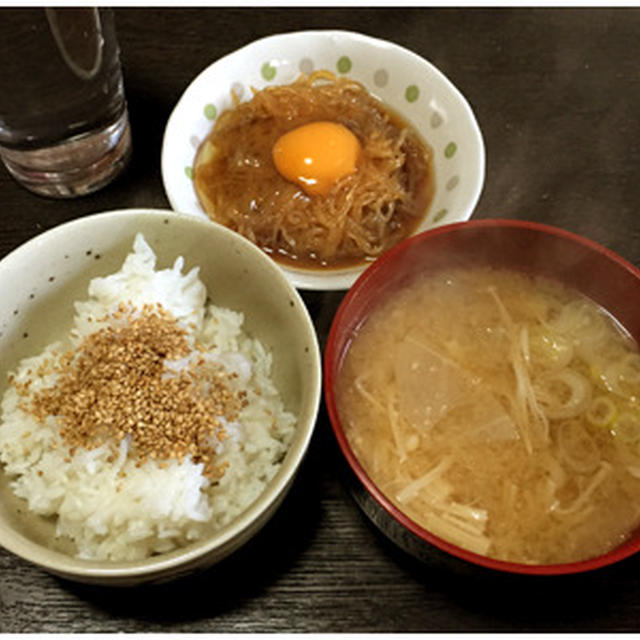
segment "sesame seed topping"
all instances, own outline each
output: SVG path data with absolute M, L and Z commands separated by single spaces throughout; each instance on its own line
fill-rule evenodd
M 49 366 L 60 373 L 54 386 L 32 393 L 29 404 L 20 405 L 41 422 L 51 415 L 58 417 L 61 439 L 71 452 L 78 448 L 93 449 L 108 443 L 116 456 L 117 443 L 127 438 L 137 466 L 149 459 L 158 460 L 163 468 L 170 459 L 181 461 L 189 455 L 194 462 L 203 464 L 205 476 L 219 478 L 224 474 L 225 466 L 216 463 L 215 447 L 228 436 L 219 418 L 234 421 L 246 403 L 246 393 L 229 389 L 228 381 L 232 378 L 222 366 L 200 357 L 191 359 L 181 368 L 168 368 L 165 361 L 185 359 L 194 348 L 200 351 L 200 345 L 190 346 L 186 332 L 172 315 L 160 305 L 146 305 L 140 309 L 122 303 L 115 312 L 98 321 L 107 325 L 83 339 L 76 351 L 63 353 Z M 28 395 L 30 381 L 23 383 L 12 381 L 23 397 Z

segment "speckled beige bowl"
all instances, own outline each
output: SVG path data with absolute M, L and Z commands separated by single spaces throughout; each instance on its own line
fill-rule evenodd
M 4 392 L 7 374 L 24 356 L 33 355 L 70 328 L 73 314 L 72 301 L 85 298 L 89 279 L 116 271 L 133 245 L 134 235 L 141 231 L 156 253 L 160 269 L 172 265 L 177 255 L 185 256 L 185 268 L 200 266 L 200 275 L 214 303 L 245 313 L 245 330 L 258 337 L 273 354 L 273 375 L 288 408 L 299 416 L 296 436 L 279 472 L 254 504 L 223 529 L 191 546 L 143 561 L 120 563 L 98 562 L 75 558 L 55 536 L 55 521 L 30 515 L 24 502 L 14 496 L 7 477 L 0 472 L 0 546 L 56 575 L 81 582 L 132 586 L 142 582 L 163 581 L 219 561 L 242 545 L 261 528 L 280 504 L 294 478 L 308 446 L 317 415 L 321 385 L 321 366 L 317 337 L 304 303 L 280 269 L 251 243 L 223 227 L 196 218 L 162 210 L 134 209 L 97 214 L 79 219 L 50 230 L 29 241 L 0 261 L 0 393 Z

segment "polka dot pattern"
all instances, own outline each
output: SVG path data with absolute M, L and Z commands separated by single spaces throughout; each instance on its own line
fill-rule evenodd
M 389 79 L 389 75 L 386 69 L 378 69 L 374 74 L 373 79 L 374 85 L 381 88 L 387 86 Z
M 351 59 L 347 56 L 342 56 L 338 59 L 336 67 L 338 72 L 342 74 L 348 73 L 352 67 L 352 63 Z
M 455 142 L 449 142 L 445 148 L 444 153 L 445 157 L 449 159 L 450 158 L 452 158 L 455 154 L 457 150 L 457 146 Z
M 301 59 L 298 67 L 300 72 L 304 74 L 309 74 L 313 72 L 314 68 L 313 62 L 310 58 L 306 58 L 306 57 Z
M 206 118 L 210 120 L 214 120 L 216 118 L 217 114 L 217 109 L 215 105 L 210 103 L 204 106 L 204 114 Z
M 405 98 L 408 102 L 412 103 L 417 101 L 420 95 L 420 89 L 415 85 L 409 85 L 405 91 Z
M 263 78 L 267 81 L 273 80 L 276 76 L 276 68 L 269 63 L 270 62 L 265 62 L 261 68 L 261 74 Z
M 449 211 L 445 208 L 444 208 L 440 210 L 434 215 L 433 222 L 436 223 L 441 222 L 446 216 L 448 212 Z

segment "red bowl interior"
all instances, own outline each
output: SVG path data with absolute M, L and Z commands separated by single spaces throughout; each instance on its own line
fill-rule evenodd
M 324 392 L 329 417 L 340 447 L 350 466 L 366 489 L 391 517 L 419 538 L 461 559 L 489 568 L 515 573 L 551 575 L 584 572 L 608 565 L 627 557 L 640 549 L 640 531 L 636 532 L 628 541 L 606 554 L 582 562 L 548 565 L 528 565 L 496 560 L 467 551 L 428 532 L 406 516 L 382 494 L 363 469 L 350 447 L 341 424 L 335 401 L 334 387 L 341 364 L 355 330 L 366 320 L 373 308 L 380 304 L 387 296 L 405 285 L 417 274 L 455 266 L 489 265 L 534 273 L 558 280 L 577 289 L 608 310 L 640 343 L 640 270 L 605 247 L 585 238 L 555 227 L 524 221 L 498 219 L 469 221 L 437 228 L 407 239 L 376 260 L 360 277 L 347 293 L 336 314 L 329 333 L 324 355 Z

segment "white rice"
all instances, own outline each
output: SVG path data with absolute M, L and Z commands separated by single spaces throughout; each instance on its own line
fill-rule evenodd
M 179 257 L 171 269 L 155 270 L 156 256 L 140 233 L 119 272 L 90 281 L 87 300 L 75 304 L 74 326 L 68 341 L 77 347 L 86 336 L 100 328 L 95 320 L 113 312 L 121 302 L 141 307 L 146 303 L 161 303 L 189 333 L 191 345 L 196 339 L 208 349 L 208 353 L 238 375 L 235 382 L 247 392 L 247 403 L 236 422 L 225 425 L 229 437 L 220 444 L 219 463 L 229 462 L 222 479 L 212 482 L 202 474 L 203 466 L 188 459 L 167 461 L 166 469 L 151 459 L 138 468 L 125 440 L 121 441 L 118 459 L 109 463 L 110 449 L 105 445 L 93 450 L 78 449 L 68 462 L 69 450 L 60 439 L 56 417 L 50 416 L 42 424 L 18 406 L 24 400 L 11 385 L 3 397 L 0 430 L 0 459 L 7 473 L 14 477 L 12 486 L 16 494 L 26 500 L 31 511 L 56 518 L 57 535 L 73 539 L 79 557 L 117 561 L 140 559 L 185 545 L 227 524 L 258 497 L 277 471 L 291 441 L 297 421 L 286 409 L 271 379 L 271 358 L 259 341 L 242 332 L 243 314 L 206 303 L 207 293 L 196 268 L 183 275 L 184 260 Z M 39 355 L 23 360 L 13 374 L 18 383 L 31 379 L 31 393 L 54 385 L 57 373 L 33 374 L 55 352 L 68 348 L 68 342 L 50 345 Z

